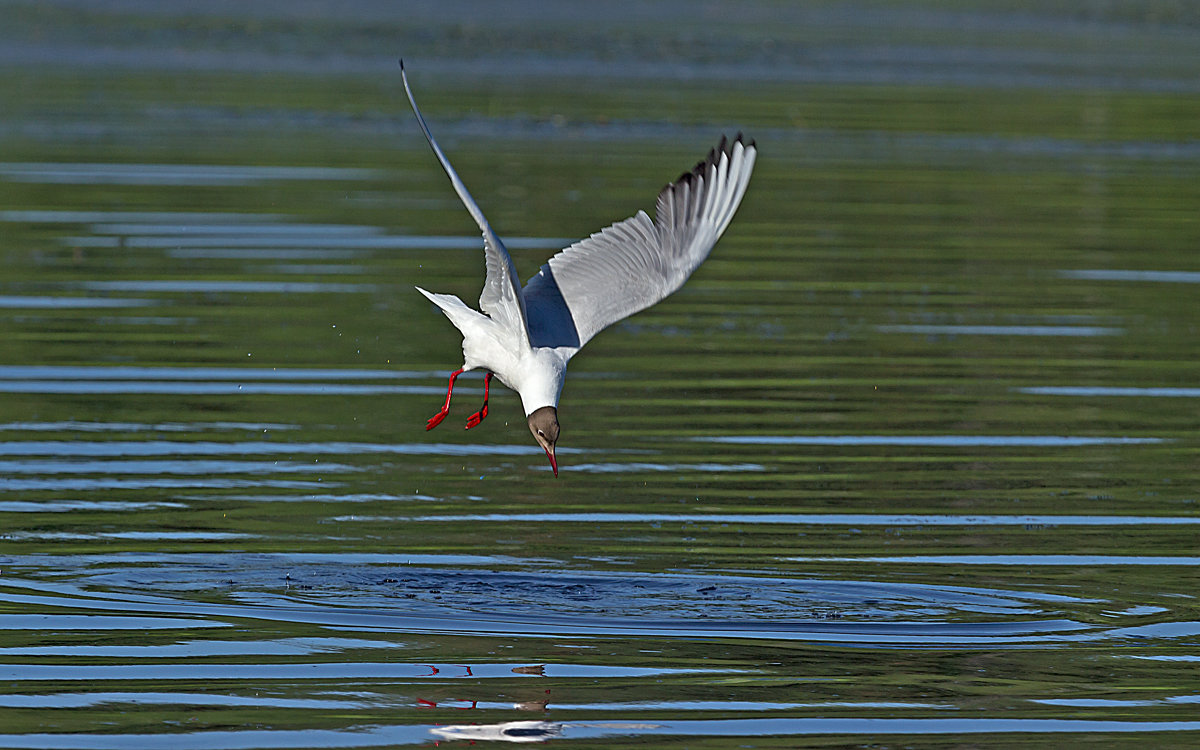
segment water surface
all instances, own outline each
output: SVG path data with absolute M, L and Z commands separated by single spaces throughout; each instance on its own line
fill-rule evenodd
M 1129 6 L 901 3 L 705 6 L 666 2 L 605 11 L 515 3 L 503 17 L 467 1 L 426 10 L 364 0 L 333 5 L 217 2 L 183 10 L 137 0 L 106 2 L 3 2 L 0 165 L 0 658 L 0 748 L 300 748 L 527 742 L 595 747 L 1016 746 L 1190 747 L 1200 741 L 1200 566 L 1197 499 L 1200 155 L 1196 17 L 1171 3 Z M 573 363 L 561 406 L 560 478 L 528 436 L 516 396 L 497 387 L 486 422 L 467 433 L 461 426 L 483 396 L 476 374 L 461 378 L 449 420 L 424 432 L 462 355 L 453 329 L 412 286 L 477 298 L 483 270 L 478 236 L 406 111 L 394 60 L 402 51 L 430 122 L 527 278 L 561 245 L 651 205 L 658 189 L 739 128 L 759 140 L 760 160 L 743 208 L 713 255 L 677 296 L 600 334 Z

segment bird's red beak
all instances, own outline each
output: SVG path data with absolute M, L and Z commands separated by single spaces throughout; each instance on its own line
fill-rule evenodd
M 558 469 L 555 455 L 553 447 L 544 449 L 549 460 L 553 471 L 556 479 L 558 475 Z

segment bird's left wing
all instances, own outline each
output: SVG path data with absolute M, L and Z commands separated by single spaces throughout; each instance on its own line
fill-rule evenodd
M 401 60 L 401 74 L 406 93 L 421 128 L 430 146 L 449 178 L 457 194 L 481 230 L 485 248 L 486 276 L 484 286 L 479 300 L 481 310 L 510 330 L 518 331 L 525 341 L 529 341 L 527 318 L 524 299 L 512 259 L 502 242 L 492 229 L 482 211 L 470 194 L 434 138 L 415 101 Z
M 729 224 L 745 193 L 757 153 L 753 140 L 746 142 L 740 133 L 732 142 L 725 139 L 696 167 L 662 189 L 658 197 L 654 222 L 642 210 L 632 217 L 612 225 L 555 254 L 523 288 L 533 346 L 580 347 L 603 328 L 652 305 L 678 289 L 706 257 Z

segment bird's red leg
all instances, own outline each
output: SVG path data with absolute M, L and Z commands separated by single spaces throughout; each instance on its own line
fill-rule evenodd
M 490 371 L 485 374 L 484 384 L 485 388 L 484 401 L 480 410 L 469 417 L 467 422 L 466 429 L 470 429 L 479 425 L 488 413 L 488 404 L 490 381 L 494 375 Z
M 431 430 L 442 422 L 448 413 L 452 394 L 456 378 L 465 371 L 461 368 L 451 374 L 449 380 L 448 390 L 445 402 L 441 410 L 427 421 L 426 431 Z

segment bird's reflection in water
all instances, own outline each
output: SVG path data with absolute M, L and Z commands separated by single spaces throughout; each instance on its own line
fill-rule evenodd
M 502 741 L 516 743 L 526 743 L 539 742 L 563 736 L 563 724 L 556 722 L 532 720 L 534 721 L 514 721 L 491 725 L 450 725 L 432 728 L 431 733 L 440 738 L 449 740 L 494 741 Z
M 546 721 L 515 721 L 486 725 L 449 725 L 432 728 L 430 732 L 440 739 L 480 741 L 502 741 L 514 743 L 530 743 L 565 737 L 567 729 L 598 730 L 602 735 L 610 732 L 627 732 L 637 730 L 648 730 L 661 729 L 662 725 L 640 723 L 605 722 L 601 723 L 585 723 L 575 722 L 567 723 Z

